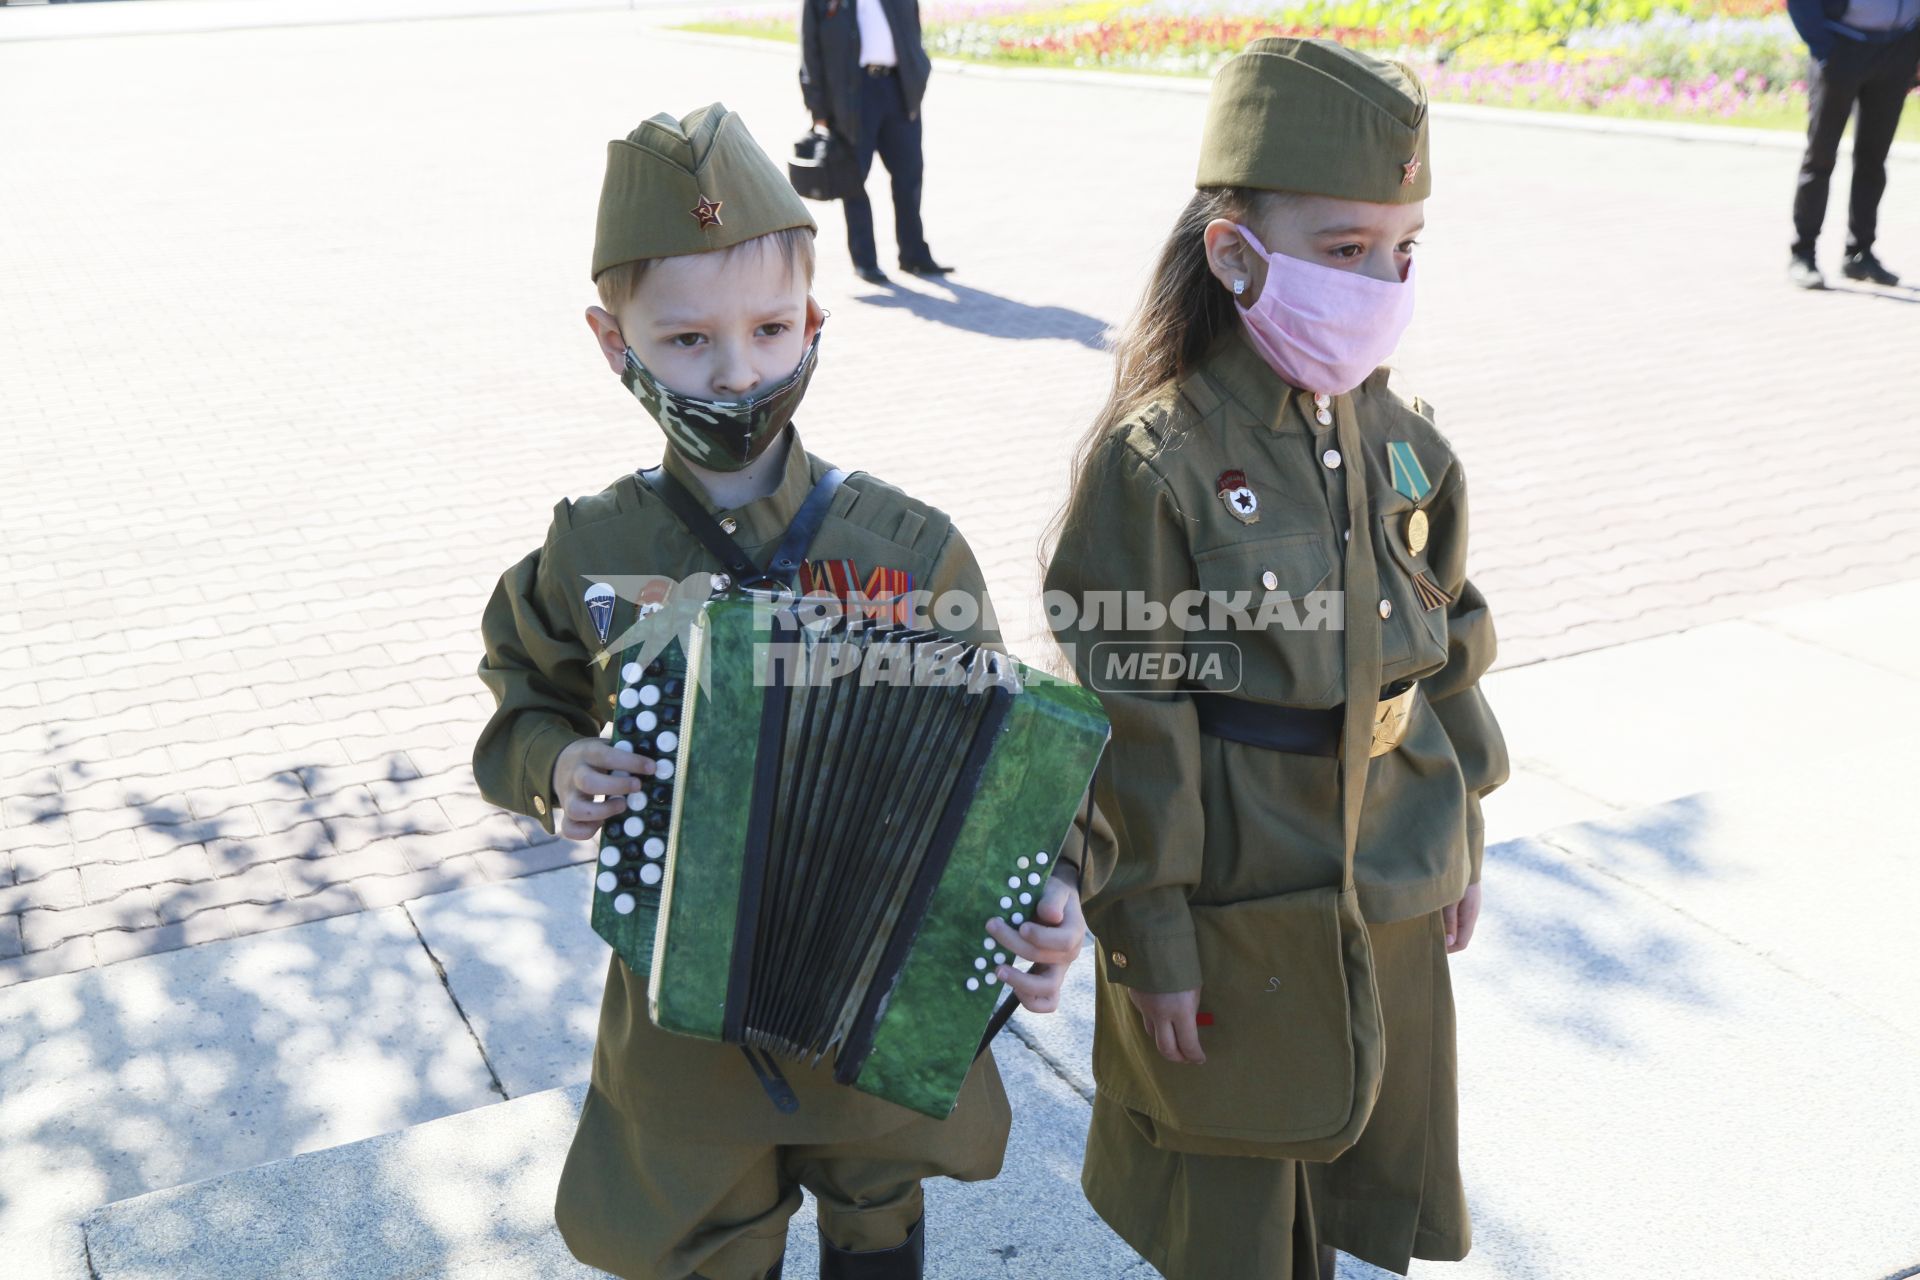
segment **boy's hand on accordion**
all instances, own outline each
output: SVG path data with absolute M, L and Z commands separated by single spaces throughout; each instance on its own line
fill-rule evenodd
M 630 751 L 617 750 L 613 745 L 597 737 L 582 737 L 567 745 L 556 759 L 552 789 L 557 801 L 556 832 L 569 839 L 584 840 L 596 837 L 603 822 L 627 809 L 626 796 L 641 789 L 644 777 L 654 774 L 654 760 Z
M 1033 963 L 1031 969 L 1022 971 L 1011 964 L 998 965 L 997 975 L 1030 1012 L 1047 1013 L 1056 1010 L 1066 974 L 1083 946 L 1086 930 L 1076 876 L 1063 865 L 1049 880 L 1031 918 L 1016 928 L 997 916 L 986 924 L 989 934 L 1015 955 Z

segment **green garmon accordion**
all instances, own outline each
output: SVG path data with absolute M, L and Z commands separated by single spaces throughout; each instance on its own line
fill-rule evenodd
M 818 601 L 734 593 L 703 605 L 683 656 L 677 643 L 644 663 L 638 647 L 622 653 L 614 740 L 659 761 L 659 772 L 603 830 L 591 922 L 649 988 L 651 1017 L 660 1028 L 830 1069 L 838 1082 L 936 1118 L 949 1115 L 1001 994 L 993 968 L 1011 960 L 983 931 L 996 914 L 1018 926 L 1037 903 L 1109 736 L 1097 697 L 997 652 L 922 629 L 822 613 Z

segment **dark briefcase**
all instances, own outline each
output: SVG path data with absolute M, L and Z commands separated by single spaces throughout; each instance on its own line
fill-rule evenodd
M 843 199 L 859 190 L 860 184 L 851 144 L 840 135 L 815 129 L 805 134 L 794 144 L 793 155 L 788 164 L 789 179 L 796 192 L 805 198 L 818 201 L 833 201 Z

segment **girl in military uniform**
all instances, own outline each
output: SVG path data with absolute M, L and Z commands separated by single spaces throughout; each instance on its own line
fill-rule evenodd
M 853 582 L 909 582 L 932 597 L 964 592 L 981 606 L 969 641 L 998 643 L 981 571 L 966 541 L 943 513 L 866 474 L 848 475 L 835 491 L 828 463 L 804 449 L 790 421 L 812 374 L 824 316 L 811 295 L 814 224 L 805 207 L 735 114 L 716 103 L 680 119 L 660 114 L 610 144 L 591 270 L 603 304 L 587 312 L 598 350 L 668 437 L 662 470 L 755 565 L 767 563 L 813 492 L 832 494 L 807 556 Z M 788 1221 L 808 1188 L 819 1204 L 822 1280 L 919 1280 L 925 1248 L 922 1180 L 991 1178 L 1000 1170 L 1010 1109 L 990 1053 L 977 1059 L 950 1117 L 937 1121 L 834 1083 L 828 1070 L 791 1070 L 783 1111 L 739 1049 L 658 1030 L 649 1018 L 647 978 L 611 955 L 587 1094 L 556 1197 L 556 1223 L 577 1259 L 628 1280 L 768 1280 L 781 1274 Z M 572 839 L 591 839 L 655 770 L 651 760 L 596 737 L 620 682 L 618 665 L 595 657 L 638 621 L 641 599 L 615 595 L 612 583 L 716 577 L 726 567 L 676 513 L 654 474 L 628 473 L 591 498 L 559 502 L 543 546 L 504 572 L 484 614 L 481 676 L 499 703 L 475 746 L 474 773 L 484 796 Z M 986 973 L 1036 1011 L 1051 1010 L 1082 933 L 1071 845 L 1028 920 L 984 922 L 1008 953 L 1052 967 L 1027 973 L 1003 963 Z
M 1321 40 L 1261 39 L 1228 63 L 1213 84 L 1195 193 L 1161 251 L 1143 301 L 1118 346 L 1114 390 L 1083 444 L 1047 577 L 1049 612 L 1083 682 L 1101 692 L 1114 732 L 1096 792 L 1114 837 L 1087 854 L 1087 913 L 1100 953 L 1094 1106 L 1082 1183 L 1100 1216 L 1172 1280 L 1278 1280 L 1332 1273 L 1323 1243 L 1403 1274 L 1413 1258 L 1460 1259 L 1471 1241 L 1458 1160 L 1453 1013 L 1447 955 L 1468 945 L 1480 903 L 1481 797 L 1507 778 L 1505 744 L 1477 684 L 1495 654 L 1491 616 L 1466 574 L 1467 496 L 1462 466 L 1425 405 L 1396 396 L 1382 367 L 1412 315 L 1414 249 L 1431 183 L 1426 95 L 1407 69 Z

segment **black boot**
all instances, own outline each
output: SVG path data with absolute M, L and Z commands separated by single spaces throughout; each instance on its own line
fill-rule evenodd
M 924 1215 L 912 1228 L 904 1243 L 889 1249 L 856 1252 L 839 1249 L 821 1235 L 820 1280 L 922 1280 L 924 1269 Z

